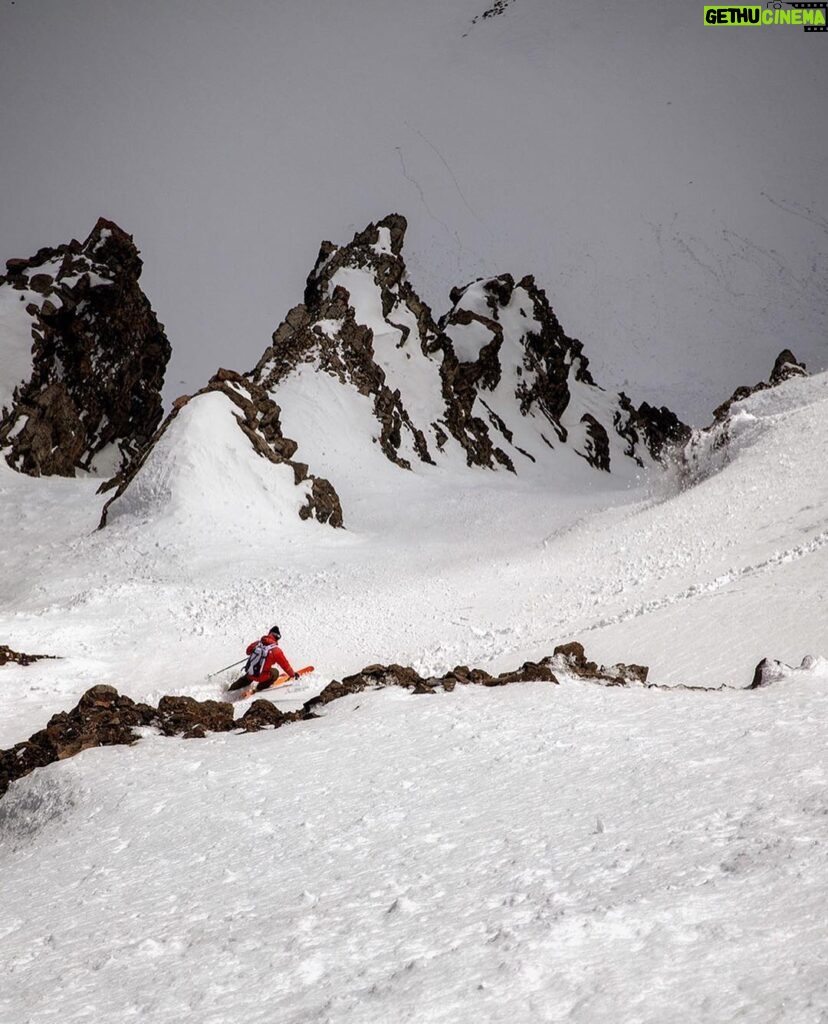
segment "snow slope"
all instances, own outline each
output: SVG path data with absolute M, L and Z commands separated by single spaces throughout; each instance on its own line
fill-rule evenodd
M 277 526 L 281 534 L 296 531 L 299 525 L 298 510 L 307 494 L 308 484 L 295 487 L 293 470 L 287 465 L 276 465 L 256 454 L 236 419 L 237 409 L 226 394 L 208 393 L 187 404 L 162 435 L 133 483 L 111 506 L 107 517 L 110 523 L 126 516 L 157 531 L 165 521 L 171 521 L 176 535 L 185 526 L 202 520 L 205 507 L 211 508 L 212 528 L 244 535 L 250 532 L 260 535 Z
M 698 693 L 609 690 L 581 683 L 515 685 L 495 693 L 474 687 L 428 698 L 391 690 L 334 704 L 324 718 L 268 733 L 193 741 L 147 739 L 135 748 L 98 749 L 38 772 L 14 786 L 0 806 L 0 866 L 4 887 L 2 938 L 7 968 L 0 1003 L 2 1019 L 42 1024 L 144 1019 L 163 1024 L 191 1016 L 205 1022 L 353 1024 L 576 1021 L 584 1024 L 745 1021 L 751 1024 L 820 1024 L 828 1013 L 825 923 L 828 840 L 822 724 L 828 709 L 828 671 L 759 692 Z
M 796 663 L 806 653 L 819 654 L 824 624 L 828 480 L 822 458 L 828 444 L 828 375 L 790 381 L 741 403 L 729 464 L 688 491 L 661 479 L 624 480 L 592 470 L 574 453 L 563 452 L 554 480 L 517 480 L 510 474 L 428 467 L 402 472 L 372 448 L 311 451 L 315 470 L 334 470 L 347 516 L 345 531 L 295 520 L 254 476 L 258 459 L 249 454 L 244 484 L 228 471 L 216 472 L 210 494 L 188 494 L 185 475 L 176 482 L 180 497 L 164 516 L 123 515 L 101 532 L 94 530 L 102 501 L 90 481 L 30 480 L 0 466 L 4 578 L 2 632 L 17 650 L 64 654 L 64 662 L 3 670 L 14 682 L 0 694 L 3 706 L 0 742 L 14 742 L 58 705 L 70 705 L 91 682 L 111 682 L 138 699 L 173 692 L 212 696 L 216 686 L 200 681 L 273 621 L 281 621 L 290 657 L 314 663 L 325 680 L 378 660 L 407 662 L 424 671 L 443 670 L 461 662 L 501 667 L 546 653 L 558 642 L 581 639 L 593 658 L 650 664 L 657 682 L 744 685 L 764 654 Z M 222 456 L 220 438 L 194 453 L 181 451 L 180 462 Z M 314 436 L 287 403 L 283 411 L 289 434 Z M 10 695 L 25 684 L 23 700 Z
M 188 494 L 187 451 L 180 452 L 179 499 L 137 507 L 96 532 L 102 497 L 91 480 L 31 479 L 0 465 L 0 636 L 18 651 L 61 654 L 61 661 L 0 667 L 0 746 L 23 739 L 95 682 L 111 682 L 134 698 L 156 701 L 164 692 L 218 697 L 221 681 L 204 675 L 236 660 L 262 628 L 279 621 L 289 658 L 317 665 L 316 678 L 277 695 L 280 706 L 294 708 L 328 681 L 375 661 L 408 663 L 425 673 L 463 663 L 500 671 L 576 638 L 596 661 L 648 663 L 654 683 L 721 686 L 716 692 L 605 688 L 575 679 L 421 697 L 393 690 L 336 701 L 319 719 L 260 734 L 179 741 L 147 736 L 136 747 L 93 750 L 20 779 L 0 803 L 0 862 L 4 909 L 0 929 L 7 969 L 0 1018 L 32 1022 L 182 1018 L 238 1024 L 270 1019 L 361 1024 L 372 1021 L 664 1021 L 822 1024 L 826 1016 L 826 704 L 825 619 L 828 570 L 828 374 L 790 380 L 734 407 L 729 460 L 687 490 L 663 478 L 626 481 L 590 470 L 573 452 L 552 481 L 428 466 L 404 473 L 383 458 L 351 467 L 347 531 L 296 521 L 258 492 L 249 518 L 237 515 L 238 474 L 216 471 L 212 495 Z M 742 691 L 764 655 L 797 664 L 806 653 L 818 660 L 759 691 Z M 222 437 L 204 436 L 220 467 Z

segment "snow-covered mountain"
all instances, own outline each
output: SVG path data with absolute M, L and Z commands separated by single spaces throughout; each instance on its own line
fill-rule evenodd
M 450 290 L 451 309 L 437 321 L 410 281 L 402 253 L 407 222 L 394 213 L 361 231 L 345 246 L 324 241 L 305 287 L 304 302 L 290 309 L 255 368 L 244 377 L 225 370 L 193 397 L 179 400 L 152 445 L 121 474 L 103 517 L 128 513 L 144 517 L 167 513 L 187 497 L 195 501 L 191 517 L 212 515 L 217 458 L 224 452 L 222 475 L 247 512 L 280 523 L 285 513 L 342 526 L 339 490 L 371 492 L 376 475 L 386 475 L 389 463 L 402 470 L 436 468 L 502 469 L 519 475 L 580 474 L 580 464 L 630 480 L 689 435 L 689 429 L 665 408 L 633 407 L 626 395 L 609 393 L 594 382 L 580 342 L 565 335 L 544 293 L 529 275 L 516 282 L 509 273 Z M 284 467 L 275 474 L 268 462 Z
M 649 0 L 416 0 L 133 4 L 85 3 L 0 6 L 2 259 L 87 231 L 101 210 L 136 233 L 146 260 L 113 221 L 99 221 L 89 238 L 11 262 L 0 282 L 0 1014 L 1 1023 L 452 1024 L 724 1024 L 827 1024 L 828 808 L 826 797 L 828 506 L 828 259 L 820 103 L 828 84 L 823 35 L 793 28 L 709 28 L 696 7 Z M 253 701 L 227 699 L 248 645 L 275 622 L 290 662 L 316 670 Z
M 146 257 L 145 288 L 176 346 L 165 388 L 168 400 L 199 389 L 219 365 L 242 372 L 257 362 L 265 338 L 296 299 L 320 238 L 346 239 L 387 210 L 408 216 L 407 263 L 421 296 L 438 311 L 448 285 L 512 272 L 532 272 L 545 289 L 561 322 L 583 340 L 596 381 L 699 422 L 735 386 L 760 378 L 781 348 L 790 346 L 813 372 L 827 368 L 824 282 L 828 273 L 824 172 L 828 143 L 814 109 L 828 87 L 822 35 L 797 28 L 710 28 L 697 6 L 649 0 L 593 0 L 580 4 L 514 0 L 493 17 L 489 0 L 353 1 L 346 6 L 320 0 L 297 6 L 237 0 L 233 18 L 219 5 L 146 7 L 89 0 L 81 7 L 53 5 L 46 34 L 38 7 L 18 2 L 0 8 L 0 77 L 15 102 L 3 135 L 2 174 L 9 198 L 0 211 L 4 259 L 85 231 L 101 210 L 136 233 Z
M 117 488 L 102 509 L 101 525 L 120 515 L 134 516 L 143 522 L 165 517 L 190 521 L 223 519 L 249 524 L 254 516 L 267 525 L 281 524 L 296 513 L 303 520 L 311 517 L 336 527 L 343 525 L 342 509 L 337 494 L 328 481 L 309 474 L 307 465 L 293 459 L 298 444 L 282 434 L 279 408 L 261 386 L 231 371 L 221 370 L 194 396 L 179 399 L 158 434 L 105 489 Z M 215 488 L 217 477 L 221 479 L 221 492 Z M 224 495 L 235 495 L 229 503 Z
M 375 435 L 385 457 L 403 467 L 461 459 L 470 466 L 521 471 L 538 464 L 548 471 L 555 462 L 552 452 L 576 453 L 595 468 L 609 470 L 629 457 L 640 469 L 664 443 L 654 419 L 633 408 L 624 396 L 608 394 L 594 383 L 581 344 L 564 333 L 544 293 L 529 275 L 516 282 L 510 274 L 451 289 L 451 309 L 437 321 L 409 279 L 402 254 L 407 221 L 395 213 L 359 232 L 348 245 L 323 244 L 306 286 L 304 303 L 294 308 L 273 335 L 273 343 L 256 366 L 253 377 L 297 413 L 304 400 L 314 405 L 315 371 L 322 370 L 369 401 L 362 403 L 376 422 Z M 341 435 L 349 423 L 332 416 L 327 433 Z M 673 441 L 687 429 L 673 416 Z M 317 451 L 327 446 L 329 437 L 312 439 Z
M 0 997 L 0 1018 L 52 1024 L 58 992 L 63 1021 L 119 1021 L 137 1013 L 165 1023 L 190 1013 L 223 1020 L 452 1021 L 618 1020 L 619 1004 L 645 1021 L 742 1019 L 777 1024 L 782 998 L 798 1024 L 816 1024 L 828 998 L 821 966 L 827 839 L 824 814 L 825 606 L 828 571 L 828 373 L 808 377 L 791 352 L 780 353 L 768 382 L 740 390 L 717 409 L 711 426 L 691 432 L 665 409 L 639 408 L 595 383 L 580 343 L 566 335 L 533 278 L 484 278 L 450 292 L 450 311 L 436 319 L 409 282 L 401 252 L 405 221 L 392 215 L 341 246 L 324 243 L 301 304 L 289 311 L 257 366 L 245 376 L 225 369 L 175 409 L 143 448 L 126 420 L 119 451 L 133 456 L 107 489 L 92 473 L 31 476 L 0 460 L 0 784 L 0 870 L 8 896 L 2 934 L 10 969 Z M 280 622 L 288 657 L 316 673 L 250 706 L 226 704 L 223 688 L 245 648 L 271 622 Z M 26 266 L 24 298 L 41 285 L 61 297 L 74 280 L 35 281 Z M 779 932 L 800 968 L 793 975 L 777 956 Z M 689 437 L 684 459 L 666 459 L 664 446 Z M 8 366 L 26 348 L 7 331 Z M 106 291 L 84 270 L 78 287 Z M 246 989 L 255 962 L 256 1000 Z
M 193 539 L 190 518 L 118 516 L 103 532 L 94 529 L 101 500 L 91 479 L 31 478 L 0 464 L 3 629 L 17 651 L 59 655 L 60 660 L 1 666 L 0 745 L 11 749 L 100 680 L 153 707 L 130 707 L 137 743 L 88 749 L 15 780 L 0 803 L 6 982 L 0 991 L 0 1017 L 39 1024 L 95 1018 L 108 1024 L 139 1014 L 165 1024 L 189 1015 L 228 1021 L 426 1022 L 567 1020 L 603 1024 L 625 1019 L 817 1024 L 828 1008 L 824 963 L 826 879 L 824 618 L 828 572 L 828 374 L 792 377 L 730 406 L 728 460 L 692 488 L 629 488 L 612 475 L 584 467 L 578 481 L 452 470 L 418 477 L 385 460 L 393 490 L 381 478 L 352 510 L 348 530 L 277 531 L 254 515 L 246 530 Z M 277 693 L 260 732 L 246 733 L 256 705 L 224 710 L 205 739 L 169 738 L 188 727 L 188 706 L 163 694 L 216 699 L 221 688 L 203 676 L 234 660 L 261 622 L 279 616 L 290 658 L 317 664 L 316 681 Z M 498 672 L 525 659 L 535 662 L 538 679 L 497 686 L 360 689 L 295 716 L 328 681 L 381 659 L 463 682 L 462 664 Z M 644 663 L 656 688 L 597 680 L 539 662 L 566 638 L 580 638 L 592 659 Z M 89 739 L 73 712 L 1 759 L 35 759 L 54 737 L 70 755 Z M 87 695 L 103 726 L 130 738 L 129 717 L 107 722 L 112 692 L 102 688 Z M 216 473 L 212 502 L 238 500 L 233 482 Z M 762 654 L 801 667 L 754 669 Z
M 24 473 L 71 476 L 81 469 L 109 477 L 141 452 L 162 419 L 161 391 L 171 346 L 138 283 L 143 265 L 131 236 L 101 217 L 85 241 L 42 249 L 31 259 L 8 259 L 5 276 L 0 276 L 0 451 L 10 465 Z

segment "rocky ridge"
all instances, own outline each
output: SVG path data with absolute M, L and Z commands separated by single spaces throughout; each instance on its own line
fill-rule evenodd
M 714 410 L 714 419 L 707 428 L 691 430 L 683 446 L 673 450 L 674 461 L 678 468 L 682 484 L 688 486 L 699 482 L 720 469 L 729 460 L 735 433 L 742 424 L 739 414 L 739 404 L 753 395 L 777 386 L 791 379 L 808 375 L 805 364 L 798 362 L 790 350 L 784 348 L 777 357 L 768 380 L 759 382 L 752 386 L 738 387 L 729 398 Z
M 77 470 L 95 470 L 97 458 L 108 448 L 112 454 L 100 468 L 106 475 L 135 458 L 151 439 L 162 417 L 161 390 L 171 347 L 139 283 L 143 265 L 133 239 L 112 222 L 101 218 L 85 241 L 41 249 L 33 258 L 8 260 L 0 284 L 4 322 L 15 321 L 18 379 L 5 382 L 11 393 L 0 396 L 0 447 L 11 467 L 26 474 L 73 476 Z
M 256 699 L 241 717 L 235 720 L 233 705 L 226 701 L 198 701 L 189 697 L 162 696 L 157 707 L 134 701 L 108 685 L 97 685 L 86 691 L 72 710 L 53 715 L 45 728 L 0 754 L 0 797 L 12 782 L 38 768 L 97 746 L 130 745 L 138 741 L 143 730 L 151 729 L 162 735 L 197 739 L 211 732 L 249 732 L 317 717 L 314 710 L 346 695 L 392 686 L 423 694 L 452 690 L 458 685 L 501 686 L 524 681 L 558 682 L 552 667 L 569 672 L 578 664 L 586 671 L 596 669 L 596 679 L 612 680 L 614 685 L 646 679 L 646 668 L 619 666 L 606 670 L 584 660 L 582 648 L 578 644 L 557 648 L 554 655 L 537 663 L 525 662 L 519 669 L 494 676 L 482 670 L 459 666 L 440 677 L 423 678 L 414 669 L 396 665 L 370 665 L 357 674 L 333 681 L 295 712 L 284 713 L 268 700 Z
M 307 279 L 303 303 L 292 308 L 274 333 L 271 342 L 249 377 L 273 394 L 287 377 L 304 363 L 350 386 L 371 401 L 381 450 L 390 461 L 407 470 L 413 459 L 434 464 L 433 451 L 445 442 L 445 435 L 428 423 L 416 425 L 407 409 L 388 360 L 383 360 L 376 335 L 379 324 L 389 336 L 384 347 L 393 349 L 403 367 L 411 358 L 425 367 L 431 390 L 439 391 L 439 363 L 433 357 L 439 346 L 439 334 L 430 311 L 411 288 L 401 254 L 406 226 L 405 218 L 394 214 L 358 233 L 350 244 L 340 247 L 323 241 L 314 267 Z
M 170 428 L 184 408 L 204 395 L 221 394 L 229 400 L 228 410 L 247 439 L 256 455 L 276 465 L 287 465 L 293 472 L 294 485 L 304 492 L 304 503 L 298 506 L 298 516 L 303 519 L 312 518 L 335 527 L 343 526 L 343 514 L 338 495 L 328 480 L 310 474 L 307 464 L 294 460 L 298 442 L 284 436 L 281 425 L 279 408 L 263 388 L 233 371 L 220 369 L 205 387 L 192 396 L 183 396 L 174 401 L 172 410 L 149 445 L 116 477 L 102 485 L 100 491 L 115 490 L 104 506 L 99 527 L 105 527 L 111 505 L 121 497 L 152 454 L 157 443 Z
M 290 377 L 306 367 L 331 375 L 371 400 L 381 449 L 391 462 L 408 469 L 415 461 L 432 464 L 452 445 L 459 446 L 467 466 L 516 470 L 544 460 L 552 449 L 569 447 L 596 469 L 610 471 L 615 459 L 631 458 L 639 467 L 660 457 L 665 445 L 683 440 L 689 429 L 666 409 L 634 408 L 626 396 L 608 394 L 593 381 L 580 342 L 565 335 L 544 292 L 529 275 L 516 282 L 509 273 L 451 290 L 452 307 L 438 322 L 409 282 L 402 251 L 407 223 L 402 215 L 392 214 L 356 234 L 347 246 L 324 242 L 306 284 L 304 302 L 292 309 L 273 335 L 272 342 L 249 377 L 275 395 Z
M 8 663 L 13 663 L 25 666 L 29 665 L 41 660 L 54 658 L 56 656 L 50 655 L 32 655 L 16 651 L 6 645 L 0 644 L 0 666 L 4 665 Z
M 808 372 L 804 363 L 800 363 L 789 349 L 784 349 L 779 354 L 776 359 L 768 381 L 761 381 L 752 386 L 742 386 L 736 389 L 730 397 L 714 410 L 714 425 L 726 420 L 734 404 L 747 398 L 753 394 L 777 386 L 787 380 L 796 377 L 807 376 Z
M 714 693 L 731 687 L 666 686 L 647 682 L 648 667 L 634 664 L 599 665 L 588 659 L 581 643 L 573 642 L 555 647 L 553 654 L 535 662 L 524 662 L 519 668 L 496 675 L 477 668 L 459 665 L 441 676 L 424 677 L 409 666 L 373 664 L 341 680 L 334 680 L 294 712 L 283 712 L 270 701 L 259 698 L 236 720 L 230 701 L 199 701 L 189 697 L 163 696 L 156 707 L 132 700 L 109 685 L 97 685 L 86 691 L 72 710 L 53 715 L 45 728 L 7 750 L 0 750 L 0 798 L 5 794 L 12 782 L 39 768 L 94 747 L 135 744 L 147 730 L 169 737 L 202 738 L 212 732 L 251 732 L 316 718 L 318 709 L 349 695 L 390 687 L 400 687 L 416 694 L 434 694 L 440 690 L 451 693 L 457 686 L 478 685 L 490 688 L 525 682 L 546 682 L 558 686 L 558 675 L 610 687 L 638 687 L 663 690 L 694 690 L 700 693 Z M 824 672 L 825 660 L 807 656 L 798 670 L 767 658 L 760 662 L 746 691 L 755 690 L 798 673 Z

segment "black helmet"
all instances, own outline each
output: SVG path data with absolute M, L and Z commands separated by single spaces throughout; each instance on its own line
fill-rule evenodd
M 280 629 L 276 624 L 269 629 L 269 634 L 273 636 L 277 641 L 280 639 L 281 635 Z

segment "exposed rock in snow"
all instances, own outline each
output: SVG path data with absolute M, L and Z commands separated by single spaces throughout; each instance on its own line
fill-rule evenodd
M 8 646 L 0 644 L 0 666 L 10 663 L 16 663 L 24 666 L 32 664 L 37 661 L 54 657 L 50 655 L 32 655 L 15 651 Z
M 340 681 L 334 680 L 295 712 L 283 712 L 267 700 L 259 699 L 236 721 L 232 703 L 171 696 L 162 696 L 157 708 L 135 702 L 109 685 L 97 685 L 88 690 L 72 710 L 54 715 L 44 729 L 37 732 L 28 740 L 0 753 L 0 797 L 11 783 L 37 768 L 74 755 L 90 747 L 131 744 L 140 738 L 142 729 L 151 728 L 167 736 L 202 738 L 209 732 L 225 732 L 238 729 L 248 732 L 316 717 L 314 709 L 351 694 L 388 687 L 400 687 L 419 694 L 433 694 L 438 687 L 451 692 L 458 685 L 504 686 L 513 683 L 537 681 L 559 682 L 551 669 L 554 659 L 546 656 L 539 662 L 526 662 L 517 669 L 494 676 L 482 670 L 459 666 L 442 676 L 425 678 L 408 666 L 374 664 Z M 565 662 L 565 670 L 574 672 L 573 664 L 587 665 L 580 644 L 573 644 L 555 651 L 572 653 L 574 660 Z
M 761 381 L 752 386 L 744 386 L 737 388 L 731 397 L 714 410 L 714 422 L 721 422 L 725 420 L 733 405 L 755 393 L 775 386 L 793 377 L 807 376 L 806 364 L 798 362 L 790 350 L 784 349 L 778 354 L 768 381 Z
M 513 682 L 542 681 L 558 683 L 549 666 L 550 658 L 543 658 L 540 663 L 526 662 L 519 669 L 493 676 L 481 669 L 471 669 L 466 666 L 458 666 L 442 676 L 425 678 L 412 668 L 395 664 L 387 665 L 377 664 L 368 666 L 356 674 L 346 677 L 342 681 L 334 680 L 315 697 L 305 703 L 305 711 L 311 711 L 314 707 L 327 704 L 349 694 L 387 687 L 400 687 L 421 694 L 434 693 L 438 687 L 451 692 L 457 684 L 465 685 L 474 684 L 490 687 L 506 685 Z
M 406 219 L 394 213 L 356 235 L 346 246 L 324 242 L 306 285 L 304 302 L 290 310 L 250 377 L 276 396 L 302 388 L 303 401 L 311 398 L 305 367 L 327 374 L 369 400 L 379 448 L 392 463 L 407 469 L 417 462 L 432 464 L 453 449 L 469 466 L 515 470 L 547 463 L 556 449 L 574 451 L 596 469 L 607 471 L 628 458 L 640 467 L 660 456 L 667 443 L 684 440 L 688 429 L 666 409 L 634 408 L 626 395 L 612 395 L 594 383 L 580 342 L 565 335 L 544 293 L 529 275 L 516 282 L 509 273 L 451 290 L 452 307 L 438 322 L 410 284 L 402 254 Z
M 599 665 L 587 659 L 582 645 L 576 641 L 555 647 L 552 663 L 559 671 L 578 677 L 602 682 L 608 685 L 617 685 L 646 684 L 649 671 L 647 666 L 632 664 L 628 665 L 621 663 L 608 667 Z
M 234 372 L 221 369 L 197 395 L 180 397 L 152 442 L 128 468 L 103 488 L 118 487 L 104 507 L 100 525 L 104 527 L 111 511 L 153 513 L 199 501 L 204 489 L 216 484 L 215 475 L 220 465 L 226 469 L 221 475 L 224 491 L 249 504 L 257 493 L 257 473 L 261 459 L 290 471 L 267 481 L 279 489 L 279 498 L 303 519 L 312 518 L 335 527 L 344 525 L 339 498 L 330 482 L 309 473 L 307 464 L 293 460 L 298 444 L 282 434 L 279 408 L 262 387 Z M 274 517 L 278 515 L 278 505 L 267 492 L 263 496 Z
M 572 642 L 555 647 L 553 655 L 544 657 L 538 662 L 526 662 L 517 669 L 493 675 L 481 669 L 461 665 L 440 676 L 425 677 L 412 668 L 395 664 L 373 664 L 352 675 L 331 682 L 294 712 L 283 712 L 267 699 L 256 699 L 242 716 L 235 720 L 232 703 L 212 700 L 199 701 L 187 696 L 163 696 L 156 707 L 134 701 L 107 684 L 90 688 L 72 710 L 54 715 L 44 729 L 32 735 L 30 739 L 0 753 L 0 797 L 12 782 L 36 769 L 92 747 L 135 743 L 147 728 L 166 736 L 202 739 L 208 732 L 255 731 L 315 718 L 317 709 L 351 694 L 397 686 L 417 694 L 433 694 L 439 689 L 449 692 L 463 685 L 498 687 L 514 683 L 544 681 L 558 685 L 558 674 L 612 687 L 638 686 L 648 689 L 695 689 L 706 693 L 720 692 L 728 687 L 670 687 L 647 683 L 648 667 L 635 664 L 617 664 L 607 667 L 588 660 L 581 643 Z M 807 656 L 798 669 L 765 658 L 757 667 L 749 691 L 798 674 L 828 677 L 828 660 Z
M 6 275 L 0 278 L 0 444 L 10 466 L 26 474 L 74 476 L 76 470 L 96 470 L 96 458 L 108 449 L 100 468 L 103 473 L 120 467 L 150 440 L 162 417 L 161 389 L 171 350 L 167 338 L 138 283 L 143 263 L 131 237 L 110 221 L 100 219 L 86 240 L 39 251 L 33 258 L 8 260 Z
M 37 768 L 71 756 L 93 747 L 135 743 L 139 737 L 136 729 L 152 727 L 167 736 L 202 737 L 208 732 L 226 731 L 235 728 L 232 706 L 214 701 L 200 702 L 188 697 L 163 697 L 156 708 L 133 701 L 109 685 L 98 685 L 88 690 L 72 710 L 54 715 L 45 728 L 36 733 L 28 740 L 0 753 L 0 795 L 6 791 L 10 783 Z
M 412 458 L 428 463 L 434 462 L 425 431 L 430 424 L 415 425 L 400 393 L 406 381 L 396 377 L 410 359 L 427 374 L 427 390 L 439 391 L 439 363 L 431 358 L 437 331 L 428 308 L 416 295 L 407 280 L 401 251 L 406 225 L 405 217 L 393 214 L 355 236 L 350 244 L 340 247 L 324 241 L 306 284 L 304 303 L 294 307 L 274 333 L 272 342 L 250 376 L 272 393 L 302 363 L 309 363 L 370 399 L 379 430 L 378 441 L 388 460 L 409 469 Z
M 666 406 L 655 407 L 644 401 L 637 409 L 622 391 L 619 396 L 619 405 L 623 415 L 615 423 L 616 430 L 623 437 L 628 438 L 629 444 L 626 454 L 632 455 L 636 443 L 640 438 L 656 460 L 661 460 L 673 451 L 687 443 L 692 433 L 691 428 L 683 422 Z M 629 427 L 635 428 L 628 435 Z
M 755 424 L 755 417 L 744 403 L 754 395 L 778 386 L 791 379 L 808 376 L 805 365 L 798 362 L 791 352 L 785 348 L 777 357 L 768 381 L 738 388 L 729 399 L 716 408 L 713 421 L 707 428 L 693 430 L 683 448 L 676 453 L 682 482 L 686 485 L 698 482 L 722 468 L 730 459 L 732 446 L 745 431 L 749 431 Z
M 746 688 L 751 690 L 761 688 L 788 679 L 805 676 L 820 677 L 828 677 L 828 660 L 810 655 L 806 655 L 798 667 L 794 667 L 777 660 L 765 658 L 757 664 L 751 684 Z

